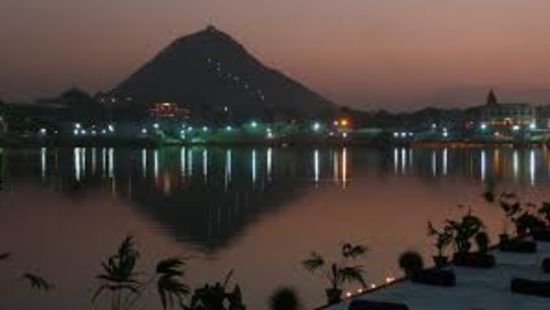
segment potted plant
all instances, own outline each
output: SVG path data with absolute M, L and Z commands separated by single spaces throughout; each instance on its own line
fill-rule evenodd
M 447 228 L 452 232 L 454 247 L 455 245 L 456 252 L 453 257 L 453 262 L 458 266 L 464 266 L 480 268 L 492 268 L 495 264 L 495 258 L 487 253 L 489 240 L 487 235 L 483 230 L 484 226 L 483 223 L 479 217 L 472 215 L 471 210 L 458 221 L 447 220 Z M 471 238 L 475 238 L 479 251 L 471 254 Z
M 504 213 L 505 217 L 505 221 L 503 231 L 500 235 L 500 243 L 502 244 L 506 243 L 511 239 L 508 232 L 508 228 L 509 224 L 514 222 L 514 218 L 521 210 L 521 204 L 516 199 L 515 194 L 511 193 L 502 193 L 499 202 L 501 208 Z
M 321 272 L 329 281 L 330 287 L 326 289 L 326 295 L 329 304 L 334 304 L 341 301 L 342 291 L 342 284 L 349 283 L 357 282 L 366 288 L 366 283 L 363 276 L 364 272 L 362 265 L 352 265 L 351 262 L 363 256 L 366 252 L 367 248 L 362 245 L 354 245 L 347 243 L 342 246 L 340 251 L 338 260 L 328 261 L 326 259 L 316 252 L 311 252 L 310 257 L 303 261 L 302 262 L 303 267 L 308 271 L 312 273 Z
M 539 226 L 540 220 L 530 214 L 528 210 L 523 210 L 520 203 L 517 199 L 516 195 L 511 193 L 502 193 L 500 199 L 500 205 L 505 215 L 506 219 L 503 232 L 500 236 L 500 241 L 499 246 L 501 251 L 507 252 L 524 253 L 532 253 L 537 250 L 537 246 L 535 242 L 520 239 L 528 233 L 532 229 L 537 230 L 535 229 Z M 510 222 L 516 226 L 516 232 L 520 238 L 511 238 L 508 232 L 508 226 Z
M 532 214 L 525 210 L 521 215 L 514 219 L 514 223 L 516 227 L 516 231 L 518 236 L 522 237 L 526 236 L 531 233 L 544 229 L 544 223 L 538 218 Z
M 237 283 L 233 289 L 234 290 L 228 290 L 228 285 L 234 271 L 230 271 L 221 285 L 219 282 L 212 285 L 210 284 L 206 284 L 199 288 L 195 289 L 191 297 L 191 302 L 189 306 L 184 306 L 184 310 L 203 310 L 207 309 L 226 310 L 244 310 L 246 309 L 243 303 L 241 290 L 239 285 Z
M 418 252 L 412 251 L 407 251 L 400 255 L 398 262 L 400 268 L 404 271 L 406 278 L 411 278 L 418 274 L 422 271 L 424 266 L 422 258 Z
M 547 227 L 550 226 L 550 202 L 547 202 L 543 201 L 541 206 L 538 212 L 544 218 Z
M 470 210 L 467 214 L 462 217 L 460 221 L 450 220 L 446 220 L 446 227 L 452 234 L 453 238 L 452 240 L 455 246 L 456 254 L 460 255 L 464 255 L 468 254 L 471 247 L 470 239 L 480 232 L 483 227 L 483 222 L 476 216 L 472 215 Z
M 542 202 L 542 204 L 540 208 L 539 208 L 537 212 L 543 219 L 542 221 L 541 219 L 541 227 L 532 233 L 533 237 L 536 241 L 550 242 L 550 228 L 549 230 L 550 222 L 550 203 L 548 202 Z
M 441 268 L 447 265 L 449 259 L 444 255 L 444 251 L 452 242 L 453 236 L 451 230 L 450 232 L 450 227 L 446 226 L 443 229 L 439 230 L 436 229 L 431 222 L 428 222 L 428 230 L 427 234 L 431 237 L 435 237 L 435 242 L 434 244 L 437 250 L 437 255 L 433 257 L 434 264 L 437 268 Z

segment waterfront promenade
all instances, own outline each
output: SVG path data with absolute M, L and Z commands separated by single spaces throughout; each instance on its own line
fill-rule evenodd
M 373 290 L 347 299 L 342 303 L 325 308 L 331 310 L 343 310 L 348 309 L 350 302 L 355 299 L 406 304 L 410 310 L 482 310 L 512 309 L 517 310 L 525 309 L 534 310 L 550 309 L 550 297 L 539 297 L 515 293 L 511 292 L 511 282 L 513 278 L 521 278 L 542 281 L 550 281 L 550 274 L 545 274 L 542 269 L 542 261 L 550 256 L 550 242 L 537 242 L 538 251 L 532 254 L 506 253 L 496 249 L 491 253 L 496 257 L 497 263 L 495 267 L 490 269 L 481 269 L 451 266 L 446 268 L 454 270 L 456 277 L 456 287 L 441 287 L 414 283 L 408 280 L 397 281 L 382 288 Z

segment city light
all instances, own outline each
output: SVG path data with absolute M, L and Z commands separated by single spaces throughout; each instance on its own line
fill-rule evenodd
M 143 134 L 147 134 L 147 129 L 146 128 L 142 128 L 141 133 Z
M 317 122 L 316 121 L 313 125 L 313 130 L 315 131 L 319 131 L 321 128 L 321 124 Z
M 513 131 L 519 131 L 520 130 L 520 126 L 519 125 L 515 125 L 512 127 Z
M 347 132 L 343 132 L 345 133 L 342 133 L 342 136 L 345 140 L 348 136 L 348 133 Z
M 154 123 L 153 126 L 155 129 L 159 129 L 159 124 L 158 123 Z
M 41 135 L 45 135 L 47 132 L 46 128 L 41 128 L 39 131 L 39 132 Z
M 81 128 L 81 124 L 79 123 L 75 123 L 74 127 L 77 129 L 80 129 Z
M 111 124 L 109 124 L 108 127 L 109 132 L 112 132 L 110 133 L 114 132 L 114 126 Z
M 447 138 L 449 134 L 448 133 L 447 131 L 444 131 L 442 134 L 443 137 L 446 138 Z
M 403 139 L 404 138 L 407 136 L 407 133 L 405 132 L 401 132 L 400 135 Z
M 232 131 L 232 127 L 230 126 L 226 126 L 226 131 Z
M 399 133 L 397 132 L 393 132 L 393 137 L 395 138 L 399 137 Z
M 529 127 L 531 130 L 535 130 L 536 128 L 536 122 L 535 124 L 534 122 L 530 124 Z
M 255 121 L 252 121 L 250 125 L 251 125 L 252 128 L 256 128 L 258 125 L 259 124 Z
M 203 132 L 207 132 L 208 131 L 208 127 L 207 126 L 203 126 L 202 129 Z
M 480 127 L 481 127 L 482 130 L 486 130 L 487 128 L 487 124 L 485 123 L 481 123 Z

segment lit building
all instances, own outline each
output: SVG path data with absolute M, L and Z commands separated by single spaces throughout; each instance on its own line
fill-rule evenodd
M 191 114 L 190 110 L 179 106 L 178 104 L 170 102 L 159 102 L 151 105 L 149 112 L 152 117 L 159 118 L 170 118 L 185 119 L 189 118 L 190 114 Z
M 477 108 L 478 123 L 490 126 L 497 129 L 505 129 L 514 128 L 514 126 L 533 126 L 536 122 L 536 109 L 528 103 L 503 103 L 499 102 L 493 90 L 488 93 L 486 104 Z

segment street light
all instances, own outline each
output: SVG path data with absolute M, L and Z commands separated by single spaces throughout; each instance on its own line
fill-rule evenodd
M 253 128 L 257 128 L 258 124 L 256 121 L 252 121 L 251 123 L 251 127 Z
M 317 132 L 318 131 L 321 129 L 321 124 L 319 122 L 315 122 L 313 125 L 313 130 Z

